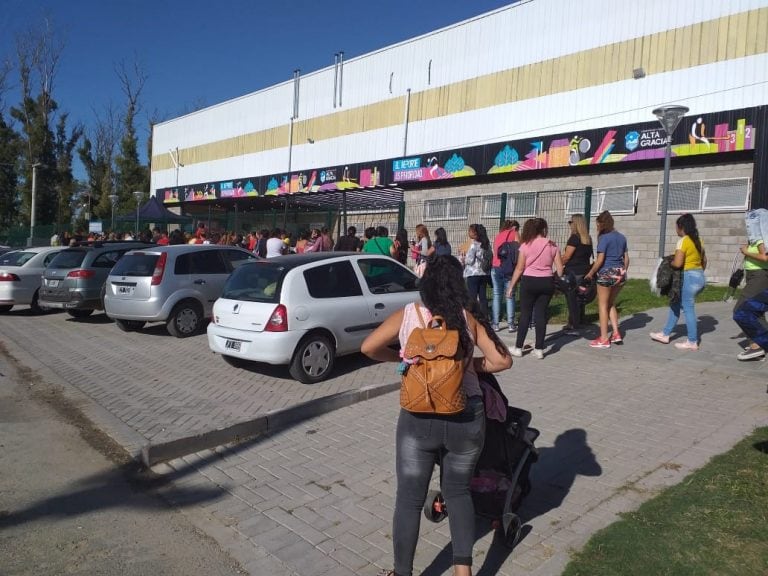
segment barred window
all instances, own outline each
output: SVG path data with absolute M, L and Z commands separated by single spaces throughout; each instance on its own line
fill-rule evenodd
M 498 218 L 501 210 L 501 195 L 491 195 L 483 197 L 482 218 Z
M 617 187 L 601 188 L 597 190 L 597 213 L 607 210 L 612 214 L 627 215 L 634 215 L 637 202 L 637 191 L 634 185 Z
M 507 218 L 527 218 L 536 217 L 538 193 L 534 192 L 517 192 L 508 194 L 507 205 Z
M 669 186 L 668 213 L 721 212 L 746 210 L 748 206 L 751 186 L 749 178 L 726 179 L 695 181 L 671 182 Z M 659 183 L 657 189 L 657 212 L 661 212 L 663 193 L 663 183 Z
M 426 200 L 424 204 L 424 221 L 467 219 L 467 207 L 468 199 L 463 196 L 458 198 L 451 198 L 435 200 Z
M 568 217 L 573 214 L 583 214 L 585 210 L 586 190 L 579 190 L 577 191 L 572 191 L 568 192 L 566 198 L 565 215 Z

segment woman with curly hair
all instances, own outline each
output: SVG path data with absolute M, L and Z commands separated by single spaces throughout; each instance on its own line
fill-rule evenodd
M 450 256 L 432 256 L 419 285 L 421 302 L 419 310 L 428 324 L 434 316 L 442 316 L 448 329 L 458 329 L 465 369 L 462 385 L 467 398 L 465 410 L 457 415 L 414 414 L 401 408 L 396 429 L 396 460 L 397 490 L 393 525 L 394 571 L 385 571 L 388 576 L 410 576 L 419 532 L 420 517 L 435 463 L 440 456 L 442 463 L 442 492 L 450 511 L 450 526 L 455 576 L 470 576 L 475 532 L 474 508 L 470 492 L 470 481 L 484 442 L 485 428 L 485 411 L 477 372 L 499 372 L 510 367 L 512 360 L 507 349 L 494 332 L 485 317 L 477 313 L 476 301 L 471 300 L 462 279 L 462 268 L 458 260 Z M 416 305 L 410 304 L 385 320 L 362 344 L 362 352 L 375 360 L 399 362 L 405 345 L 412 330 L 420 325 Z M 484 356 L 472 358 L 475 345 L 481 350 Z M 389 346 L 399 340 L 401 353 Z
M 672 331 L 679 320 L 681 308 L 684 314 L 687 330 L 687 341 L 675 343 L 675 347 L 681 350 L 695 351 L 699 348 L 698 344 L 697 321 L 695 310 L 695 298 L 704 288 L 706 281 L 704 272 L 707 262 L 706 258 L 694 217 L 690 214 L 683 214 L 676 220 L 676 230 L 679 237 L 671 266 L 676 269 L 683 269 L 683 278 L 681 295 L 679 300 L 671 301 L 667 321 L 661 332 L 652 332 L 650 336 L 652 340 L 665 344 L 669 343 Z

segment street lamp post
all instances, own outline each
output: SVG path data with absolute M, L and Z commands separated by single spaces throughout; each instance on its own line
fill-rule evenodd
M 118 195 L 114 193 L 109 195 L 109 199 L 111 204 L 111 232 L 115 233 L 114 232 L 114 219 L 115 209 L 118 199 Z
M 140 202 L 143 196 L 143 191 L 134 191 L 133 193 L 136 199 L 136 222 L 135 239 L 138 239 L 139 229 Z
M 31 203 L 30 204 L 30 234 L 27 242 L 27 246 L 31 247 L 33 244 L 36 215 L 36 192 L 37 178 L 36 176 L 37 168 L 43 165 L 40 163 L 32 163 Z
M 667 135 L 665 154 L 664 170 L 659 237 L 659 244 L 658 251 L 659 259 L 664 257 L 667 216 L 669 197 L 669 183 L 671 163 L 671 143 L 674 132 L 680 121 L 689 110 L 687 107 L 678 105 L 670 105 L 657 108 L 653 110 L 653 114 L 656 116 Z

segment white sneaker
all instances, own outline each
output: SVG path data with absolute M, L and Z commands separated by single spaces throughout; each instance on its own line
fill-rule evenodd
M 544 357 L 544 350 L 542 349 L 534 349 L 532 352 L 533 357 L 537 358 L 538 359 L 543 359 Z
M 523 353 L 521 348 L 511 346 L 509 349 L 510 354 L 514 357 L 522 357 Z

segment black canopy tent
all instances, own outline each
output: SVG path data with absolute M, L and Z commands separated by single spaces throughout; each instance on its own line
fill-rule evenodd
M 118 221 L 123 222 L 136 222 L 138 217 L 139 222 L 147 222 L 168 224 L 171 223 L 189 223 L 192 217 L 178 214 L 168 209 L 160 203 L 158 199 L 153 196 L 143 205 L 138 209 L 138 216 L 135 211 L 123 214 L 114 218 Z

